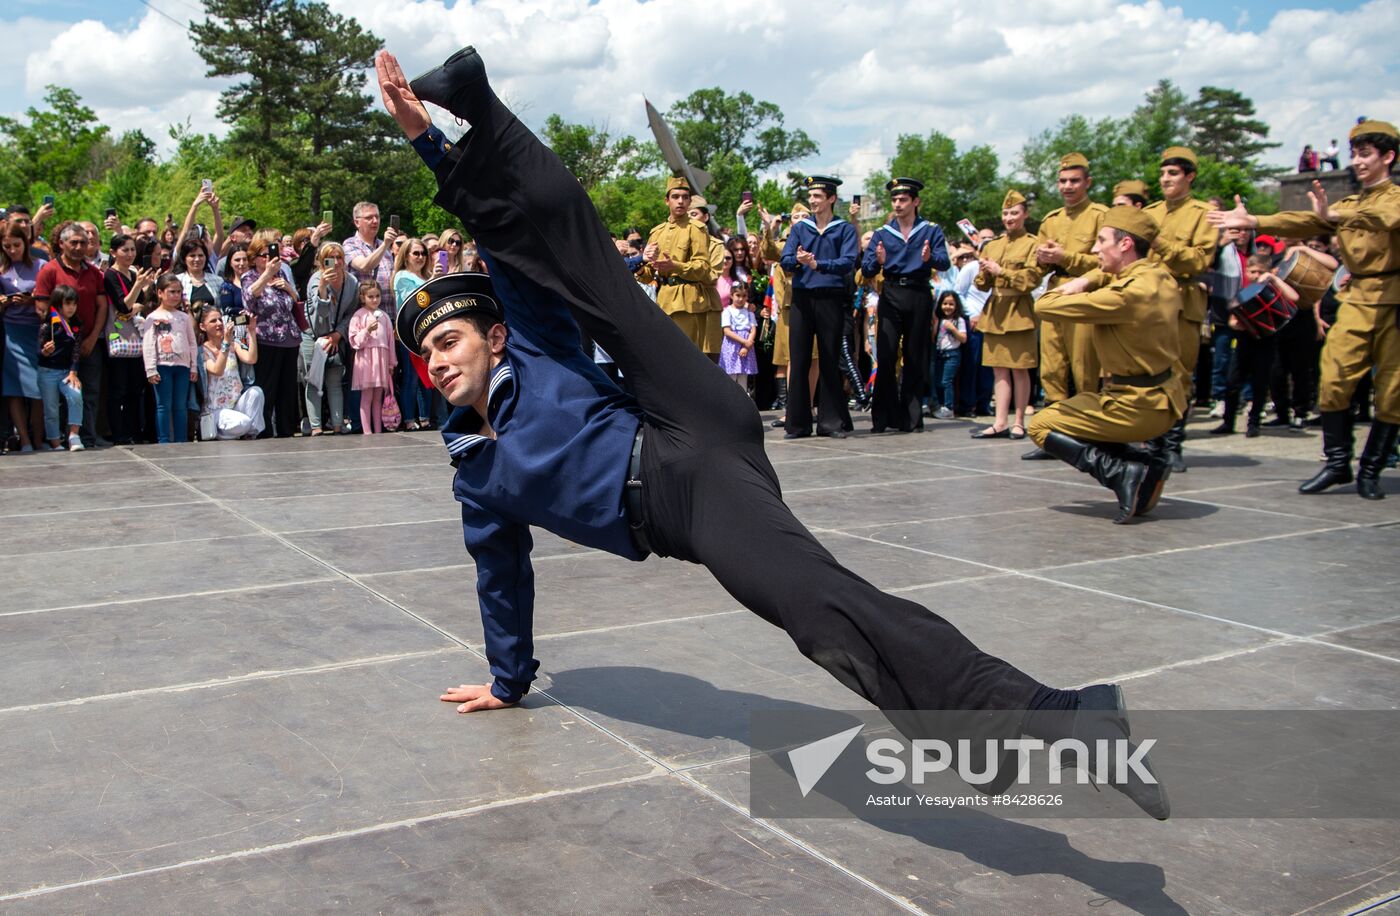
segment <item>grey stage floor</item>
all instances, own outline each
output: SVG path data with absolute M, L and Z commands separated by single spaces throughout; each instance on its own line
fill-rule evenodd
M 486 679 L 471 565 L 461 543 L 445 451 L 431 433 L 231 443 L 0 458 L 0 512 L 4 526 L 0 646 L 0 911 L 25 913 L 628 912 L 1298 913 L 1351 911 L 1400 889 L 1400 825 L 1389 821 L 1011 820 L 988 816 L 958 822 L 756 821 L 747 816 L 747 719 L 751 709 L 860 706 L 777 632 L 742 610 L 699 568 L 664 559 L 632 564 L 541 534 L 537 540 L 539 689 L 517 710 L 463 717 L 435 698 L 447 686 Z M 1292 489 L 1316 464 L 1317 438 L 1192 441 L 1194 463 L 1150 522 L 1114 528 L 1104 491 L 1066 466 L 1018 461 L 1023 443 L 969 444 L 964 423 L 940 423 L 923 435 L 768 443 L 793 509 L 857 573 L 947 615 L 986 648 L 1061 686 L 1119 679 L 1136 708 L 1396 708 L 1400 703 L 1400 488 L 1391 472 L 1388 501 L 1366 504 L 1349 491 L 1302 499 Z

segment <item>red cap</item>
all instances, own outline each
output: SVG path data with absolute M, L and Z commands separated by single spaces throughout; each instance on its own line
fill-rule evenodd
M 1255 238 L 1254 243 L 1255 246 L 1267 246 L 1274 254 L 1278 254 L 1283 251 L 1285 246 L 1280 240 L 1268 235 L 1260 235 Z

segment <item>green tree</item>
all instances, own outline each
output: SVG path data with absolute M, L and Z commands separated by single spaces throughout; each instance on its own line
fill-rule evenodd
M 708 171 L 713 160 L 724 154 L 738 155 L 753 169 L 760 171 L 817 154 L 819 147 L 803 130 L 785 128 L 782 110 L 774 103 L 756 100 L 747 91 L 730 96 L 720 87 L 695 90 L 688 97 L 673 104 L 668 113 L 678 142 L 688 161 Z
M 956 233 L 954 226 L 958 219 L 967 217 L 980 226 L 997 222 L 1000 216 L 1000 205 L 1005 190 L 998 176 L 998 158 L 990 146 L 978 145 L 960 153 L 952 139 L 937 131 L 931 131 L 927 137 L 911 134 L 900 135 L 888 169 L 873 173 L 867 179 L 866 192 L 877 199 L 885 199 L 884 185 L 891 175 L 914 177 L 926 184 L 921 194 L 921 216 L 939 224 L 951 235 Z
M 623 172 L 631 159 L 637 155 L 639 145 L 636 139 L 630 136 L 615 137 L 605 128 L 585 124 L 565 122 L 559 114 L 551 114 L 546 120 L 542 130 L 542 138 L 587 190 Z
M 297 16 L 293 0 L 204 0 L 205 21 L 190 23 L 189 30 L 206 63 L 208 77 L 245 77 L 221 93 L 217 113 L 222 120 L 234 126 L 228 140 L 246 150 L 263 178 L 273 163 L 286 161 L 289 143 L 294 139 L 288 130 L 297 96 L 297 78 L 304 61 L 298 60 L 299 47 L 289 38 Z
M 301 150 L 288 161 L 292 179 L 303 186 L 308 197 L 308 214 L 321 212 L 325 188 L 345 184 L 355 166 L 363 166 L 364 145 L 372 139 L 382 141 L 398 135 L 397 127 L 381 112 L 371 110 L 373 99 L 364 91 L 370 66 L 383 41 L 363 29 L 356 20 L 335 14 L 325 3 L 314 2 L 293 7 L 290 12 L 291 36 L 299 50 L 293 98 L 293 136 L 301 140 Z
M 1009 183 L 1033 199 L 1031 213 L 1036 218 L 1061 205 L 1057 185 L 1060 159 L 1069 152 L 1081 152 L 1090 160 L 1093 185 L 1090 190 L 1091 198 L 1103 203 L 1110 202 L 1112 186 L 1119 180 L 1138 177 L 1136 157 L 1131 148 L 1126 124 L 1122 119 L 1104 118 L 1095 122 L 1075 113 L 1063 119 L 1056 127 L 1048 129 L 1028 140 L 1017 156 L 1014 175 Z
M 1269 125 L 1255 117 L 1256 110 L 1253 102 L 1238 91 L 1204 85 L 1187 110 L 1193 148 L 1200 154 L 1239 168 L 1255 180 L 1270 176 L 1273 170 L 1262 165 L 1258 157 L 1266 151 L 1279 147 L 1279 143 L 1268 141 Z
M 44 98 L 44 108 L 29 107 L 26 112 L 27 122 L 0 116 L 0 191 L 8 202 L 32 204 L 31 193 L 42 183 L 42 193 L 62 193 L 76 190 L 99 176 L 91 173 L 94 149 L 102 153 L 110 144 L 108 127 L 98 122 L 95 112 L 84 104 L 72 89 L 49 85 Z

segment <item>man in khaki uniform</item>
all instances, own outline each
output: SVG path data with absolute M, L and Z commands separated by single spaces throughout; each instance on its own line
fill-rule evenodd
M 708 256 L 716 281 L 722 271 L 726 252 L 723 242 L 710 231 L 711 221 L 711 208 L 702 196 L 692 195 L 689 216 L 699 224 L 706 235 L 709 245 Z M 716 285 L 713 281 L 704 287 L 710 310 L 706 317 L 702 350 L 717 362 L 723 338 L 721 323 L 723 307 Z
M 1113 206 L 1128 205 L 1141 209 L 1147 206 L 1150 194 L 1146 183 L 1135 179 L 1131 179 L 1118 182 L 1114 187 L 1112 202 Z
M 1363 190 L 1331 205 L 1321 184 L 1315 181 L 1310 195 L 1314 211 L 1288 211 L 1269 216 L 1251 216 L 1237 197 L 1234 211 L 1213 211 L 1209 222 L 1223 228 L 1250 228 L 1294 239 L 1335 232 L 1350 279 L 1341 293 L 1338 314 L 1323 344 L 1319 401 L 1327 465 L 1299 488 L 1302 493 L 1316 493 L 1353 480 L 1351 462 L 1354 443 L 1350 403 L 1357 384 L 1366 375 L 1374 372 L 1375 415 L 1355 479 L 1358 493 L 1367 500 L 1384 498 L 1378 479 L 1389 455 L 1394 451 L 1400 426 L 1400 288 L 1400 191 L 1388 177 L 1400 146 L 1400 131 L 1389 122 L 1363 121 L 1351 130 L 1352 166 Z
M 1208 204 L 1190 196 L 1197 169 L 1197 157 L 1188 147 L 1169 147 L 1162 153 L 1159 173 L 1164 199 L 1148 205 L 1144 210 L 1158 225 L 1158 233 L 1152 244 L 1152 258 L 1164 266 L 1176 279 L 1181 292 L 1182 312 L 1179 324 L 1181 372 L 1180 381 L 1187 396 L 1187 411 L 1166 436 L 1173 470 L 1184 472 L 1186 468 L 1182 454 L 1182 447 L 1201 341 L 1201 329 L 1206 317 L 1207 295 L 1201 278 L 1214 262 L 1219 234 L 1206 217 L 1212 210 Z
M 703 349 L 710 304 L 705 292 L 706 286 L 713 286 L 718 275 L 711 263 L 709 241 L 704 228 L 689 216 L 692 192 L 685 177 L 673 177 L 668 180 L 666 200 L 670 214 L 667 221 L 653 228 L 643 252 L 644 263 L 636 276 L 641 283 L 658 282 L 657 303 L 697 347 Z
M 1186 410 L 1185 390 L 1175 376 L 1180 370 L 1177 329 L 1181 306 L 1178 286 L 1162 264 L 1146 257 L 1158 226 L 1144 212 L 1128 205 L 1109 210 L 1097 235 L 1097 252 L 1107 284 L 1089 293 L 1047 292 L 1036 304 L 1036 312 L 1045 318 L 1074 322 L 1089 328 L 1106 377 L 1101 391 L 1084 391 L 1038 412 L 1030 421 L 1029 436 L 1049 453 L 1090 474 L 1117 495 L 1120 507 L 1114 522 L 1119 524 L 1153 509 L 1170 470 L 1169 462 L 1128 447 L 1128 443 L 1151 440 L 1163 435 Z
M 1013 188 L 1005 196 L 1002 207 L 1002 220 L 1007 232 L 983 245 L 979 254 L 980 270 L 973 281 L 977 289 L 992 291 L 982 311 L 978 326 L 983 335 L 982 365 L 994 368 L 994 418 L 992 426 L 970 432 L 973 438 L 1025 438 L 1025 413 L 1030 394 L 1029 370 L 1035 368 L 1037 359 L 1032 292 L 1043 276 L 1036 263 L 1036 238 L 1023 230 L 1028 208 L 1026 198 Z M 1014 420 L 1008 417 L 1013 400 L 1015 407 Z
M 1035 260 L 1043 276 L 1050 274 L 1049 289 L 1054 289 L 1069 279 L 1081 276 L 1098 267 L 1098 260 L 1092 253 L 1098 230 L 1108 208 L 1087 198 L 1092 182 L 1089 162 L 1081 152 L 1070 152 L 1060 160 L 1057 186 L 1065 205 L 1050 212 L 1042 221 L 1036 242 Z M 1040 323 L 1039 373 L 1047 404 L 1069 398 L 1071 381 L 1076 392 L 1098 391 L 1101 370 L 1088 327 L 1066 322 L 1046 321 Z M 1027 460 L 1041 460 L 1055 457 L 1038 448 L 1021 456 Z

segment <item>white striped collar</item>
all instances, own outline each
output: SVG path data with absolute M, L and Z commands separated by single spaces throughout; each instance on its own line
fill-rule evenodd
M 805 217 L 793 225 L 808 225 L 821 236 L 826 231 L 845 221 L 838 216 L 834 216 L 828 223 L 825 229 L 819 229 L 813 219 L 809 217 Z
M 880 231 L 888 232 L 906 242 L 916 234 L 922 226 L 929 225 L 928 221 L 921 218 L 917 218 L 907 235 L 902 234 L 898 227 L 897 219 L 893 219 L 888 223 L 880 227 Z

